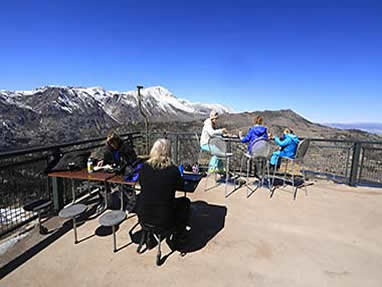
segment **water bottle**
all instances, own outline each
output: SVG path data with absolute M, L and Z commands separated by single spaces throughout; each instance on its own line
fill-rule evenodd
M 87 162 L 87 165 L 88 173 L 93 173 L 94 169 L 93 160 L 92 158 L 89 158 Z

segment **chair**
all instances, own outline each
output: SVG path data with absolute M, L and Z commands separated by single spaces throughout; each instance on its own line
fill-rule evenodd
M 125 212 L 121 210 L 112 210 L 102 215 L 99 219 L 99 223 L 103 226 L 112 227 L 113 237 L 113 253 L 117 252 L 116 243 L 116 241 L 115 226 L 120 224 L 126 217 L 126 212 Z
M 209 152 L 208 152 L 204 150 L 199 147 L 200 148 L 199 151 L 198 157 L 196 162 L 197 162 L 199 169 L 206 167 L 208 168 L 208 162 L 209 161 L 204 161 L 203 163 L 202 159 L 207 159 L 209 156 Z M 200 144 L 200 139 L 198 133 L 195 133 L 196 141 L 197 139 L 198 147 Z M 206 166 L 205 164 L 207 162 Z
M 250 164 L 253 160 L 258 171 L 260 170 L 258 164 L 261 163 L 265 164 L 266 168 L 267 176 L 267 184 L 269 189 L 271 189 L 270 181 L 269 164 L 269 156 L 271 150 L 269 140 L 261 138 L 256 140 L 252 145 L 250 153 L 244 152 L 241 159 L 240 172 L 240 176 L 242 173 L 243 159 L 247 158 L 246 159 L 247 166 L 246 177 L 247 195 L 247 199 L 251 195 L 250 191 L 253 192 L 258 188 L 262 187 L 264 185 L 265 171 L 262 167 L 260 180 L 259 180 L 255 189 L 251 189 L 249 186 L 249 174 Z
M 65 218 L 69 218 L 73 220 L 74 238 L 74 243 L 77 244 L 78 242 L 77 238 L 76 219 L 78 217 L 82 214 L 87 210 L 87 206 L 83 204 L 74 204 L 70 206 L 63 209 L 59 212 L 59 217 Z
M 140 218 L 139 222 L 134 225 L 129 232 L 131 238 L 134 238 L 132 233 L 136 226 L 141 225 L 141 230 L 142 232 L 139 244 L 137 248 L 137 253 L 141 254 L 147 250 L 151 246 L 150 242 L 151 238 L 155 239 L 158 246 L 157 254 L 156 259 L 156 264 L 157 266 L 161 265 L 161 259 L 162 261 L 161 252 L 161 241 L 166 238 L 174 234 L 176 229 L 175 230 L 175 226 L 167 229 L 143 222 Z M 145 245 L 145 249 L 142 250 L 143 245 Z
M 216 156 L 219 160 L 223 160 L 226 164 L 225 169 L 225 197 L 227 197 L 230 193 L 228 195 L 227 191 L 227 187 L 229 180 L 229 176 L 230 158 L 231 158 L 233 154 L 227 151 L 227 142 L 222 138 L 218 136 L 215 137 L 211 137 L 208 142 L 208 146 L 210 153 L 212 156 Z M 206 180 L 206 185 L 205 190 L 211 189 L 212 188 L 216 186 L 216 185 L 212 187 L 208 187 L 208 178 L 212 172 L 213 173 L 215 174 L 215 183 L 216 181 L 216 175 L 217 171 L 211 171 L 208 169 Z M 236 184 L 234 180 L 234 191 L 236 188 Z
M 47 234 L 48 232 L 47 228 L 41 225 L 41 213 L 49 209 L 52 203 L 52 201 L 48 199 L 37 199 L 39 200 L 35 200 L 27 204 L 22 208 L 26 211 L 38 212 L 38 221 L 39 233 L 42 234 Z
M 296 154 L 295 158 L 283 157 L 281 155 L 280 160 L 286 159 L 286 163 L 285 170 L 283 178 L 283 187 L 284 185 L 285 187 L 288 164 L 290 161 L 292 165 L 292 186 L 295 187 L 294 195 L 294 199 L 296 199 L 297 191 L 297 190 L 299 186 L 295 186 L 294 170 L 294 166 L 296 163 L 300 165 L 303 164 L 303 160 L 308 149 L 310 144 L 310 140 L 308 139 L 304 139 L 299 142 L 296 152 Z M 305 182 L 305 170 L 300 170 L 302 171 L 305 194 L 307 194 L 307 188 Z M 272 187 L 274 182 L 276 170 L 277 167 L 275 165 L 273 176 L 272 185 Z

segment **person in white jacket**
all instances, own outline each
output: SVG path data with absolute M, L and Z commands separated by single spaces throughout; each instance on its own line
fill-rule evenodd
M 208 118 L 204 121 L 204 125 L 202 131 L 200 142 L 200 147 L 203 151 L 212 152 L 219 152 L 218 148 L 217 147 L 212 145 L 210 147 L 208 144 L 209 140 L 212 136 L 221 135 L 227 132 L 225 128 L 219 129 L 216 128 L 216 122 L 218 118 L 218 114 L 216 111 L 212 110 L 210 113 L 210 117 Z M 209 170 L 212 171 L 222 171 L 224 170 L 224 166 L 222 161 L 217 158 L 216 156 L 212 156 L 209 163 Z

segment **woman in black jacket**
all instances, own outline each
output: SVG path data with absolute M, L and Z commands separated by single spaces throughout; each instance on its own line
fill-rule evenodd
M 149 160 L 144 163 L 139 176 L 139 180 L 141 187 L 141 192 L 139 197 L 138 214 L 139 220 L 165 229 L 175 226 L 179 235 L 184 232 L 189 219 L 190 201 L 187 197 L 175 198 L 175 191 L 183 186 L 183 179 L 178 168 L 171 162 L 171 149 L 170 142 L 165 139 L 159 139 L 154 144 L 151 150 Z

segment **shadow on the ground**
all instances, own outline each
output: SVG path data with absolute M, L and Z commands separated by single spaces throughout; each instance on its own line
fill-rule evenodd
M 190 222 L 191 230 L 187 234 L 186 239 L 184 243 L 177 246 L 178 251 L 185 253 L 189 253 L 197 251 L 203 248 L 214 237 L 224 228 L 225 223 L 225 219 L 227 212 L 227 208 L 224 206 L 213 205 L 203 201 L 197 201 L 191 203 L 191 215 Z
M 275 177 L 273 180 L 272 190 L 271 191 L 270 198 L 272 198 L 274 194 L 276 189 L 288 186 L 291 186 L 293 189 L 293 197 L 295 201 L 297 194 L 297 193 L 299 189 L 306 187 L 310 185 L 313 185 L 313 183 L 309 183 L 305 182 L 302 176 L 294 176 L 294 186 L 293 184 L 291 175 L 287 174 L 285 180 L 281 177 L 285 176 L 283 175 L 279 177 Z
M 52 234 L 48 236 L 37 244 L 20 255 L 0 268 L 0 279 L 4 278 L 7 275 L 23 264 L 44 249 L 54 242 L 59 238 L 72 229 L 72 224 L 63 224 L 62 227 Z
M 0 268 L 0 279 L 3 278 L 43 250 L 53 243 L 62 236 L 73 229 L 73 222 L 71 219 L 67 219 L 54 229 L 49 230 L 42 240 L 35 245 L 24 252 Z M 95 205 L 93 205 L 83 214 L 76 219 L 77 227 L 81 226 L 83 224 L 87 221 L 91 219 L 92 215 L 96 213 Z M 79 238 L 79 243 L 89 239 L 94 236 L 94 233 L 83 238 Z M 73 239 L 73 246 L 74 244 L 74 237 Z
M 199 250 L 206 246 L 209 241 L 224 228 L 225 223 L 225 219 L 227 212 L 227 208 L 224 206 L 213 205 L 203 201 L 191 202 L 191 212 L 189 224 L 191 228 L 191 230 L 187 232 L 185 239 L 181 243 L 177 243 L 176 246 L 166 237 L 166 242 L 172 250 L 161 258 L 160 265 L 161 265 L 174 253 L 174 249 L 180 252 L 183 257 L 188 253 L 194 252 Z M 131 241 L 138 245 L 143 231 L 139 230 L 131 234 Z M 147 241 L 150 243 L 145 247 L 149 250 L 157 246 L 156 240 L 153 238 Z
M 102 226 L 102 225 L 98 227 L 95 232 L 95 235 L 102 237 L 111 235 L 113 234 L 111 226 Z M 115 231 L 116 233 L 119 229 L 119 225 L 116 225 L 115 227 Z

